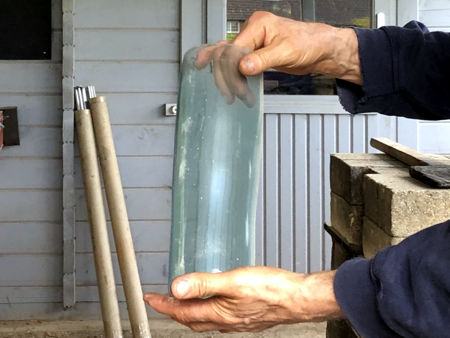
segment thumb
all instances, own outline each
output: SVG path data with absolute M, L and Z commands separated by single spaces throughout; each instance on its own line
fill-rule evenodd
M 257 50 L 244 56 L 240 61 L 239 65 L 239 69 L 241 73 L 247 76 L 251 76 L 259 74 L 268 69 L 273 68 L 280 65 L 280 53 L 275 46 L 271 45 Z
M 175 298 L 182 299 L 207 298 L 216 295 L 225 295 L 226 291 L 227 291 L 225 273 L 191 273 L 177 278 L 172 282 L 171 291 Z

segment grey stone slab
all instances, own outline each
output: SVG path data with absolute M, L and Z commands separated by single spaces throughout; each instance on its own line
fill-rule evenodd
M 351 205 L 338 195 L 332 192 L 331 195 L 331 225 L 349 244 L 361 245 L 361 233 L 363 213 L 363 206 L 357 205 Z
M 399 243 L 406 237 L 397 237 L 391 236 L 384 231 L 373 222 L 368 217 L 364 217 L 363 229 L 362 234 L 362 245 L 363 249 L 364 257 L 368 258 L 372 258 L 376 253 L 385 248 Z
M 402 175 L 394 175 L 386 173 L 384 174 L 370 174 L 365 176 L 364 181 L 364 208 L 365 215 L 373 221 L 390 236 L 399 237 L 405 237 L 430 226 L 440 223 L 450 218 L 450 189 L 433 189 L 418 181 L 412 178 L 406 173 Z
M 405 166 L 402 163 L 384 154 L 342 154 L 341 153 L 331 155 L 330 170 L 331 190 L 345 199 L 349 203 L 355 205 L 363 205 L 362 183 L 364 175 L 370 173 L 376 172 L 376 170 L 386 168 L 401 168 Z

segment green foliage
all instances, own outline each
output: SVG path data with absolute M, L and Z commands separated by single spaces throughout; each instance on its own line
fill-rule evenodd
M 363 28 L 371 28 L 371 24 L 370 19 L 369 17 L 361 17 L 359 18 L 353 18 L 352 21 L 352 25 Z

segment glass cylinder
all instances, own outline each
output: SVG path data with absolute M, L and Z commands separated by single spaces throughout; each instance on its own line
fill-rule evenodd
M 208 63 L 199 70 L 196 59 L 199 48 L 192 49 L 186 53 L 182 64 L 177 114 L 173 179 L 171 244 L 170 250 L 169 287 L 174 278 L 183 274 L 193 272 L 220 272 L 243 266 L 255 265 L 255 220 L 260 168 L 262 135 L 262 76 L 244 78 L 237 70 L 239 60 L 243 53 L 241 49 L 234 53 L 236 46 L 226 45 L 231 53 L 223 53 L 220 59 Z M 217 67 L 232 67 L 240 83 L 235 86 L 248 86 L 247 93 L 242 98 L 226 99 L 218 88 L 222 83 L 218 78 Z M 229 85 L 234 86 L 233 79 L 227 79 Z

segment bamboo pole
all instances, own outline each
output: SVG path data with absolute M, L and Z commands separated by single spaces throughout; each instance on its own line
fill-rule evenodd
M 96 141 L 105 187 L 114 236 L 122 279 L 125 294 L 127 302 L 129 317 L 134 337 L 147 338 L 151 337 L 143 296 L 129 224 L 126 207 L 116 155 L 105 97 L 101 96 L 89 99 L 91 108 Z
M 123 338 L 120 317 L 112 264 L 105 212 L 102 193 L 94 134 L 90 111 L 85 109 L 75 110 L 76 125 L 79 143 L 81 164 L 83 176 L 86 201 L 92 241 L 101 308 L 105 334 L 106 338 Z

